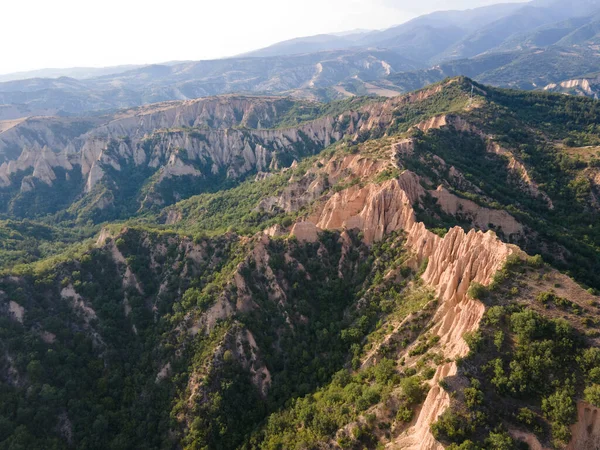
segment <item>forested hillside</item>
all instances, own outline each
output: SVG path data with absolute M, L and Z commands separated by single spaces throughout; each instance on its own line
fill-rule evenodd
M 592 99 L 492 88 L 460 76 L 396 98 L 359 98 L 326 104 L 272 97 L 230 96 L 163 104 L 84 119 L 39 119 L 25 121 L 0 132 L 0 152 L 5 162 L 0 168 L 0 449 L 442 449 L 597 448 L 600 444 L 600 318 L 600 104 Z

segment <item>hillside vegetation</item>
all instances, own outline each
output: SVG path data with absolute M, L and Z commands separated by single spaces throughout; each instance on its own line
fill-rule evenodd
M 47 159 L 24 158 L 0 191 L 6 200 L 0 229 L 0 449 L 359 449 L 368 448 L 441 449 L 594 448 L 600 439 L 595 415 L 600 407 L 600 319 L 600 167 L 597 100 L 492 88 L 460 76 L 399 97 L 358 99 L 328 105 L 260 97 L 225 97 L 124 112 L 77 135 L 32 135 L 31 128 L 12 128 L 11 148 L 36 139 L 32 153 Z M 47 208 L 17 209 L 24 195 Z M 56 177 L 49 185 L 40 176 L 40 169 L 49 167 Z M 71 192 L 59 180 L 80 188 Z

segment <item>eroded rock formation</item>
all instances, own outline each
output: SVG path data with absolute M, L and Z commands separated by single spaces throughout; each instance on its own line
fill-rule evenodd
M 462 335 L 477 329 L 485 309 L 482 303 L 467 296 L 469 285 L 475 281 L 485 285 L 489 284 L 495 272 L 500 269 L 511 254 L 520 253 L 517 247 L 506 244 L 499 240 L 494 233 L 471 230 L 467 233 L 459 227 L 452 228 L 443 238 L 427 230 L 423 223 L 417 222 L 411 197 L 419 196 L 421 187 L 416 176 L 408 171 L 398 180 L 391 180 L 381 185 L 370 184 L 364 188 L 353 187 L 334 195 L 321 210 L 310 219 L 318 228 L 325 229 L 355 228 L 361 230 L 366 242 L 371 243 L 382 239 L 384 235 L 401 229 L 406 233 L 407 245 L 419 261 L 428 261 L 427 268 L 422 277 L 425 282 L 435 290 L 441 302 L 433 320 L 434 326 L 431 332 L 440 337 L 439 344 L 447 358 L 465 357 L 469 350 Z M 421 409 L 408 430 L 389 446 L 390 448 L 423 450 L 444 448 L 431 435 L 429 427 L 449 405 L 449 395 L 437 384 L 440 379 L 456 374 L 457 370 L 455 362 L 450 362 L 439 367 L 431 383 L 431 389 Z

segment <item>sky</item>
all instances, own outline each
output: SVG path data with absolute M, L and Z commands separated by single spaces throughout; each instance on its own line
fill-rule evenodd
M 438 10 L 465 9 L 497 3 L 501 0 L 234 0 L 8 0 L 2 2 L 2 25 L 0 29 L 0 74 L 45 68 L 90 67 L 102 67 L 126 64 L 145 64 L 181 60 L 215 59 L 239 54 L 264 47 L 283 40 L 304 36 L 357 29 L 380 29 L 399 24 L 419 15 Z

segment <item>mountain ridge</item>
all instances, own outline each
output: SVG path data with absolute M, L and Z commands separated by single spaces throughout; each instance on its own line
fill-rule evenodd
M 600 198 L 600 133 L 595 126 L 598 104 L 593 99 L 491 88 L 461 76 L 391 99 L 353 99 L 326 105 L 272 97 L 228 96 L 144 107 L 103 118 L 99 127 L 77 132 L 97 139 L 108 131 L 109 139 L 100 142 L 101 155 L 88 161 L 104 170 L 115 198 L 133 204 L 117 222 L 93 224 L 89 215 L 76 225 L 66 212 L 0 223 L 5 248 L 0 250 L 0 385 L 5 405 L 0 410 L 0 444 L 30 448 L 111 447 L 181 448 L 376 448 L 518 448 L 522 441 L 555 448 L 593 446 L 600 438 L 596 421 L 587 417 L 597 410 L 598 326 L 598 262 Z M 181 185 L 163 185 L 160 194 L 174 201 L 140 210 L 136 201 L 146 194 L 144 181 L 136 185 L 142 196 L 122 194 L 143 166 L 135 166 L 136 141 L 153 132 L 174 138 L 196 132 L 205 150 L 220 152 L 210 135 L 291 137 L 280 142 L 279 165 L 257 168 L 217 190 L 190 182 L 213 171 L 208 164 Z M 173 142 L 169 147 L 177 159 L 189 165 L 194 148 Z M 303 153 L 294 138 L 301 130 L 322 140 Z M 55 145 L 73 146 L 72 130 L 63 128 Z M 77 212 L 86 207 L 86 198 L 62 209 Z M 174 197 L 183 187 L 194 187 L 183 200 Z M 58 154 L 49 149 L 37 153 L 49 160 Z M 60 190 L 45 203 L 65 200 Z M 241 145 L 229 161 L 247 153 Z M 339 134 L 326 145 L 327 130 Z M 63 247 L 48 247 L 57 238 Z
M 248 56 L 216 60 L 151 65 L 132 70 L 85 79 L 38 79 L 0 83 L 0 120 L 12 120 L 35 115 L 85 115 L 170 100 L 182 100 L 231 93 L 278 95 L 329 101 L 356 95 L 376 95 L 393 96 L 416 89 L 449 76 L 466 75 L 484 83 L 502 87 L 541 90 L 550 85 L 559 85 L 598 72 L 598 56 L 595 50 L 598 6 L 593 0 L 564 5 L 560 2 L 537 2 L 498 5 L 471 10 L 434 13 L 386 30 L 340 36 L 321 35 L 309 38 L 311 48 L 302 50 L 302 37 L 282 44 L 291 47 L 287 50 L 268 49 L 269 56 Z M 577 90 L 578 95 L 596 95 L 586 90 Z M 493 69 L 483 71 L 489 64 Z

